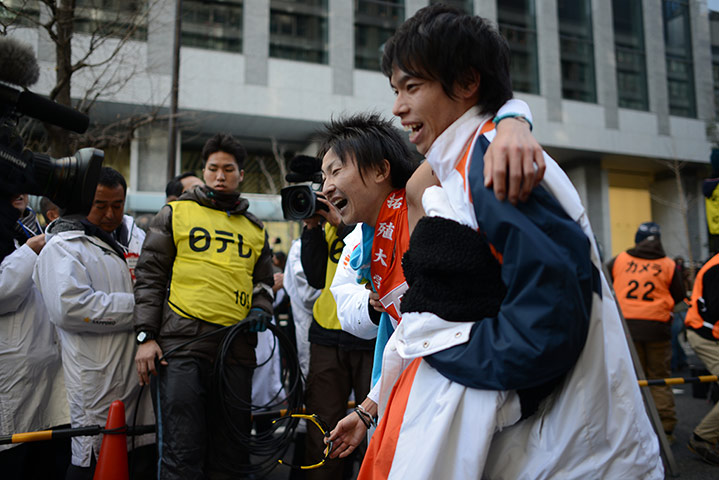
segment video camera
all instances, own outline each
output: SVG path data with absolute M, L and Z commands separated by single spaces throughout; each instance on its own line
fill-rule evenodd
M 285 187 L 281 191 L 283 217 L 287 220 L 300 220 L 309 218 L 315 215 L 318 210 L 328 210 L 327 206 L 318 200 L 316 189 L 312 187 L 322 183 L 321 160 L 305 155 L 297 155 L 289 163 L 290 172 L 286 176 L 286 180 L 293 183 L 304 182 L 304 184 Z
M 26 90 L 25 86 L 35 83 L 39 76 L 39 69 L 33 51 L 29 46 L 6 37 L 0 39 L 0 201 L 6 203 L 10 196 L 25 193 L 47 197 L 65 210 L 65 214 L 87 214 L 91 208 L 104 156 L 103 151 L 92 148 L 81 149 L 71 156 L 58 159 L 25 149 L 23 141 L 17 132 L 17 123 L 22 114 L 79 133 L 85 132 L 89 124 L 89 118 L 84 114 Z M 13 88 L 7 84 L 18 85 L 21 89 Z

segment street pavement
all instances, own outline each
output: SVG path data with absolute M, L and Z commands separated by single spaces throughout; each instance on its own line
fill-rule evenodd
M 687 443 L 691 437 L 694 428 L 710 410 L 713 405 L 705 398 L 693 398 L 691 384 L 673 386 L 678 422 L 674 432 L 675 440 L 671 448 L 678 468 L 678 476 L 671 476 L 667 470 L 667 478 L 678 478 L 682 480 L 719 480 L 719 466 L 707 464 L 687 448 Z M 675 372 L 672 376 L 691 376 L 689 369 L 685 369 L 679 372 Z

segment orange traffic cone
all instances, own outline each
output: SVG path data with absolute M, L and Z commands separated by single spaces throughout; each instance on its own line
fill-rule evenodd
M 129 480 L 128 459 L 126 437 L 125 431 L 123 430 L 126 425 L 124 404 L 119 399 L 111 403 L 106 424 L 106 430 L 121 430 L 123 433 L 108 433 L 104 434 L 99 455 L 94 475 L 94 480 Z

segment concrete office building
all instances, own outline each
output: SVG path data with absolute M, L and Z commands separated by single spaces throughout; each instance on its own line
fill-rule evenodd
M 661 224 L 667 254 L 688 257 L 687 234 L 694 259 L 704 259 L 708 253 L 701 180 L 710 174 L 709 159 L 719 83 L 719 15 L 711 11 L 713 0 L 470 0 L 455 0 L 446 2 L 497 22 L 513 51 L 512 73 L 516 96 L 528 102 L 534 115 L 534 134 L 571 177 L 586 206 L 605 258 L 632 245 L 637 224 L 650 219 Z M 183 0 L 181 64 L 179 75 L 180 128 L 176 172 L 196 167 L 202 141 L 217 131 L 228 131 L 242 140 L 254 157 L 267 159 L 264 166 L 277 187 L 281 181 L 272 151 L 313 153 L 312 133 L 333 115 L 370 110 L 390 116 L 393 97 L 386 78 L 378 71 L 381 46 L 395 28 L 430 0 Z M 93 113 L 100 121 L 150 108 L 170 106 L 175 1 L 77 0 L 78 14 L 100 22 L 102 9 L 149 9 L 122 67 L 135 72 L 121 89 L 101 99 Z M 131 185 L 129 207 L 137 211 L 158 209 L 162 203 L 166 174 L 168 129 L 164 123 L 140 129 L 127 149 L 118 153 Z M 45 94 L 50 89 L 54 57 L 46 39 L 31 27 L 13 32 L 36 46 L 44 76 L 35 90 Z M 269 192 L 269 187 L 258 166 L 251 165 L 245 192 Z M 672 166 L 681 164 L 682 200 Z M 262 215 L 269 219 L 277 216 L 276 198 Z M 78 32 L 76 42 L 88 41 Z

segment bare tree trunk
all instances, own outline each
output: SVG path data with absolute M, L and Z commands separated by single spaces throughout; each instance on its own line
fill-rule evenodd
M 262 157 L 259 156 L 255 158 L 262 173 L 266 179 L 268 183 L 269 189 L 268 193 L 273 194 L 278 194 L 276 184 L 272 176 L 271 172 L 268 170 L 264 160 Z
M 688 222 L 688 206 L 683 187 L 681 171 L 682 164 L 679 160 L 674 159 L 669 165 L 674 174 L 679 198 L 679 209 L 682 219 L 687 250 L 689 261 L 690 278 L 694 278 L 695 274 L 695 261 L 692 249 L 691 241 Z
M 682 172 L 683 162 L 676 159 L 659 162 L 664 164 L 672 171 L 677 187 L 677 195 L 679 198 L 679 205 L 657 199 L 656 200 L 667 205 L 678 209 L 682 219 L 682 224 L 684 228 L 684 238 L 687 248 L 687 254 L 689 257 L 689 271 L 693 279 L 695 273 L 694 262 L 694 254 L 692 250 L 691 236 L 689 233 L 689 207 L 686 196 L 684 193 L 684 183 L 682 180 Z
M 286 177 L 287 171 L 285 160 L 285 148 L 281 146 L 273 136 L 271 139 L 272 150 L 275 161 L 278 166 L 279 171 L 280 175 L 280 179 L 282 187 L 288 186 L 287 185 Z
M 71 77 L 73 72 L 72 63 L 72 49 L 71 44 L 73 33 L 73 23 L 75 4 L 75 0 L 59 0 L 59 5 L 57 5 L 55 22 L 56 26 L 54 43 L 56 52 L 56 84 L 50 94 L 50 98 L 63 105 L 71 107 Z M 55 156 L 65 156 L 71 154 L 72 150 L 69 139 L 69 132 L 64 129 L 46 124 L 49 139 L 50 153 Z

